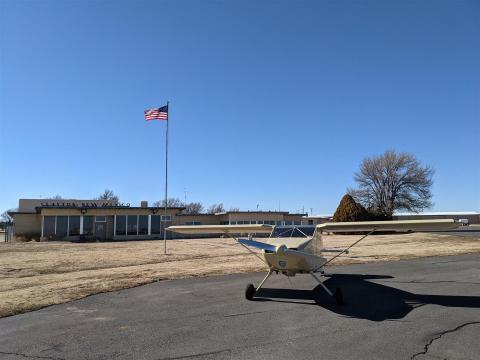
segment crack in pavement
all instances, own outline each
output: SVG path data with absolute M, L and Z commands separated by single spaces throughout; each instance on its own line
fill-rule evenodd
M 413 360 L 417 358 L 417 356 L 422 355 L 426 355 L 429 350 L 429 348 L 435 341 L 440 339 L 443 335 L 455 332 L 467 326 L 478 324 L 480 324 L 480 321 L 476 321 L 474 322 L 470 322 L 462 324 L 453 329 L 447 330 L 439 333 L 434 337 L 427 342 L 424 347 L 424 350 L 413 355 L 412 354 L 411 360 Z
M 20 353 L 10 352 L 6 352 L 0 351 L 0 354 L 9 355 L 13 355 L 25 358 L 32 359 L 39 359 L 58 360 L 66 360 L 63 358 L 54 357 L 42 356 L 28 355 Z
M 457 260 L 457 259 L 455 260 L 442 261 L 434 262 L 430 263 L 430 265 L 442 264 L 447 263 L 453 263 L 461 261 L 462 260 Z
M 224 349 L 226 350 L 221 350 L 210 352 L 201 353 L 188 355 L 176 357 L 161 358 L 160 360 L 170 360 L 183 359 L 187 359 L 192 358 L 205 356 L 214 355 L 225 352 L 230 352 L 233 350 L 231 349 Z
M 251 312 L 241 313 L 229 314 L 223 316 L 225 317 L 232 317 L 241 316 L 257 314 L 269 312 L 270 311 L 258 311 L 256 312 Z

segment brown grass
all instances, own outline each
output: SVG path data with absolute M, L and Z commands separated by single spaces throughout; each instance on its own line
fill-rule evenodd
M 168 255 L 163 255 L 163 241 L 155 241 L 81 244 L 61 243 L 6 243 L 0 245 L 0 317 L 38 309 L 45 306 L 62 303 L 97 293 L 122 289 L 160 280 L 260 271 L 265 269 L 264 265 L 254 256 L 230 239 L 203 239 L 168 241 Z M 402 235 L 374 236 L 356 246 L 349 255 L 344 255 L 333 262 L 336 264 L 396 260 L 400 259 L 480 252 L 480 238 L 433 234 L 410 234 Z M 328 236 L 324 244 L 328 247 L 343 247 L 358 239 L 358 236 Z

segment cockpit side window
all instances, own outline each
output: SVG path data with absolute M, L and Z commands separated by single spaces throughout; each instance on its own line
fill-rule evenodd
M 312 237 L 315 231 L 315 226 L 276 226 L 270 237 L 277 238 L 302 237 Z

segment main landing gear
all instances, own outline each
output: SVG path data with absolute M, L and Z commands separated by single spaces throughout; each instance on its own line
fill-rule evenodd
M 328 289 L 318 277 L 313 274 L 315 273 L 310 273 L 311 275 L 331 297 L 335 298 L 337 305 L 344 305 L 343 296 L 342 290 L 338 287 L 334 293 L 333 293 Z M 245 298 L 248 300 L 253 300 L 256 292 L 262 287 L 265 282 L 272 274 L 274 270 L 270 270 L 266 276 L 258 286 L 257 288 L 251 283 L 246 286 L 245 291 Z
M 343 294 L 340 288 L 337 288 L 335 292 L 336 293 L 332 293 L 323 283 L 313 272 L 310 272 L 311 276 L 316 280 L 327 293 L 329 295 L 335 298 L 337 305 L 342 306 L 340 305 L 344 305 L 343 296 Z
M 253 300 L 254 295 L 256 291 L 256 289 L 252 283 L 248 284 L 245 290 L 245 296 L 247 300 Z
M 254 295 L 262 286 L 268 278 L 272 275 L 273 271 L 274 270 L 269 270 L 269 271 L 265 277 L 262 281 L 258 286 L 256 289 L 253 284 L 248 284 L 245 290 L 245 296 L 247 300 L 253 300 Z

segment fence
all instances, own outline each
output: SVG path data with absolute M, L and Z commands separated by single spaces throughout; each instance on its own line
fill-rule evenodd
M 0 234 L 0 241 L 8 242 L 12 241 L 14 233 L 14 226 L 9 224 L 5 226 L 5 227 Z

